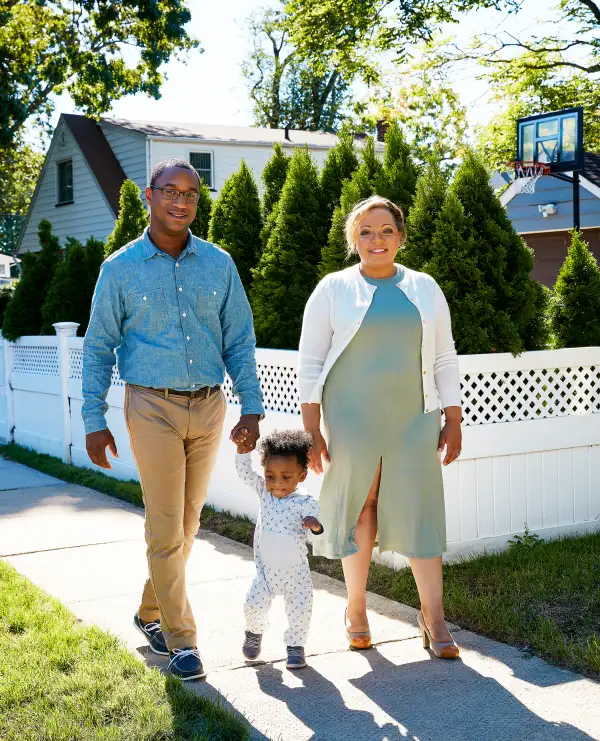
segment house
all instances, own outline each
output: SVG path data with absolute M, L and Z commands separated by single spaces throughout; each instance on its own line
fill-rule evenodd
M 118 209 L 120 187 L 126 177 L 138 183 L 145 201 L 144 191 L 154 164 L 168 158 L 183 158 L 193 165 L 216 197 L 228 176 L 238 169 L 242 157 L 253 172 L 257 183 L 261 187 L 261 173 L 272 152 L 273 143 L 280 142 L 287 151 L 299 146 L 306 146 L 319 166 L 323 163 L 328 152 L 337 142 L 335 134 L 285 129 L 275 129 L 197 124 L 150 122 L 103 118 L 97 122 L 80 115 L 62 114 L 54 134 L 21 233 L 18 252 L 38 251 L 37 227 L 41 219 L 49 220 L 62 243 L 68 235 L 84 242 L 90 235 L 104 240 L 112 230 Z M 378 151 L 383 152 L 383 143 L 377 143 Z
M 535 263 L 532 277 L 551 288 L 554 284 L 559 271 L 565 259 L 570 242 L 569 232 L 573 225 L 573 188 L 571 184 L 548 176 L 543 176 L 538 180 L 534 194 L 519 194 L 512 185 L 502 194 L 501 199 L 516 230 L 534 251 Z M 600 154 L 585 153 L 584 169 L 580 174 L 580 215 L 582 232 L 596 258 L 600 261 Z
M 0 253 L 0 288 L 12 284 L 17 277 L 18 271 L 17 260 L 12 256 Z

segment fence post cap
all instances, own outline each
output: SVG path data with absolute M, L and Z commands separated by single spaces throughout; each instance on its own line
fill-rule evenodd
M 79 323 L 73 322 L 59 322 L 52 325 L 55 329 L 57 335 L 74 336 L 76 335 L 78 327 L 80 326 Z

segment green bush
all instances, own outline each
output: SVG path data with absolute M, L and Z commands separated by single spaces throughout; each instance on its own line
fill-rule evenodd
M 42 313 L 42 308 L 45 301 L 55 272 L 62 259 L 62 255 L 59 240 L 52 232 L 52 224 L 46 220 L 42 220 L 39 225 L 38 234 L 41 251 L 37 253 L 25 253 L 22 257 L 22 265 L 23 275 L 16 288 L 13 296 L 6 309 L 2 329 L 4 337 L 11 341 L 16 341 L 20 336 L 40 335 L 43 322 Z
M 239 169 L 227 179 L 213 209 L 208 239 L 229 252 L 234 260 L 244 287 L 248 290 L 252 279 L 251 270 L 256 266 L 260 253 L 260 236 L 262 227 L 260 202 L 257 187 L 252 174 L 243 159 Z
M 207 240 L 210 222 L 213 205 L 213 201 L 209 187 L 203 182 L 200 183 L 199 197 L 195 219 L 189 227 L 192 234 L 202 239 Z
M 409 215 L 412 203 L 414 198 L 419 171 L 412 157 L 410 147 L 406 141 L 399 125 L 395 121 L 390 124 L 385 137 L 385 148 L 383 164 L 383 173 L 384 177 L 380 185 L 375 189 L 378 194 L 386 197 L 402 208 L 405 218 Z
M 14 289 L 10 286 L 4 286 L 0 288 L 0 330 L 1 330 L 6 309 L 13 295 Z
M 263 347 L 294 349 L 298 347 L 302 318 L 306 302 L 316 283 L 316 267 L 324 231 L 323 227 L 321 197 L 317 169 L 306 149 L 297 148 L 292 157 L 288 174 L 277 209 L 277 218 L 271 235 L 253 275 L 251 298 L 258 344 Z
M 136 183 L 128 179 L 122 183 L 120 194 L 119 213 L 112 232 L 106 240 L 105 251 L 106 258 L 130 242 L 140 237 L 149 222 L 148 212 L 140 196 L 140 190 Z
M 596 259 L 590 251 L 580 232 L 572 231 L 572 238 L 567 257 L 558 275 L 550 308 L 550 321 L 555 347 L 560 348 L 587 346 L 600 346 L 600 270 Z
M 262 203 L 262 208 L 263 218 L 265 222 L 279 200 L 289 170 L 290 158 L 284 151 L 281 143 L 275 143 L 273 147 L 273 154 L 264 167 L 262 173 L 263 188 L 264 188 Z
M 328 153 L 321 172 L 320 179 L 322 198 L 327 230 L 330 228 L 334 210 L 339 204 L 344 183 L 349 180 L 359 165 L 359 160 L 354 147 L 354 135 L 347 129 L 343 129 L 338 136 L 339 141 Z
M 417 180 L 416 191 L 413 204 L 406 221 L 407 242 L 400 258 L 401 263 L 413 269 L 420 270 L 433 256 L 433 247 L 432 242 L 436 229 L 436 224 L 447 195 L 447 181 L 438 165 L 433 163 L 428 166 Z

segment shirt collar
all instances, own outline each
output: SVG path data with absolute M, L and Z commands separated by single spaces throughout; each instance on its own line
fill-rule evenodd
M 142 238 L 143 259 L 146 260 L 157 254 L 164 254 L 152 241 L 149 235 L 149 227 L 146 227 L 143 233 Z M 182 254 L 186 251 L 190 251 L 197 255 L 198 253 L 198 246 L 196 242 L 196 239 L 188 229 L 188 240 L 185 248 Z

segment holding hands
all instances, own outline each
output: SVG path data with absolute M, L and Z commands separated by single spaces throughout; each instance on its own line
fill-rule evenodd
M 241 454 L 250 452 L 254 450 L 260 436 L 259 423 L 259 415 L 242 415 L 238 423 L 233 429 L 230 435 L 230 439 L 237 447 L 237 452 Z

